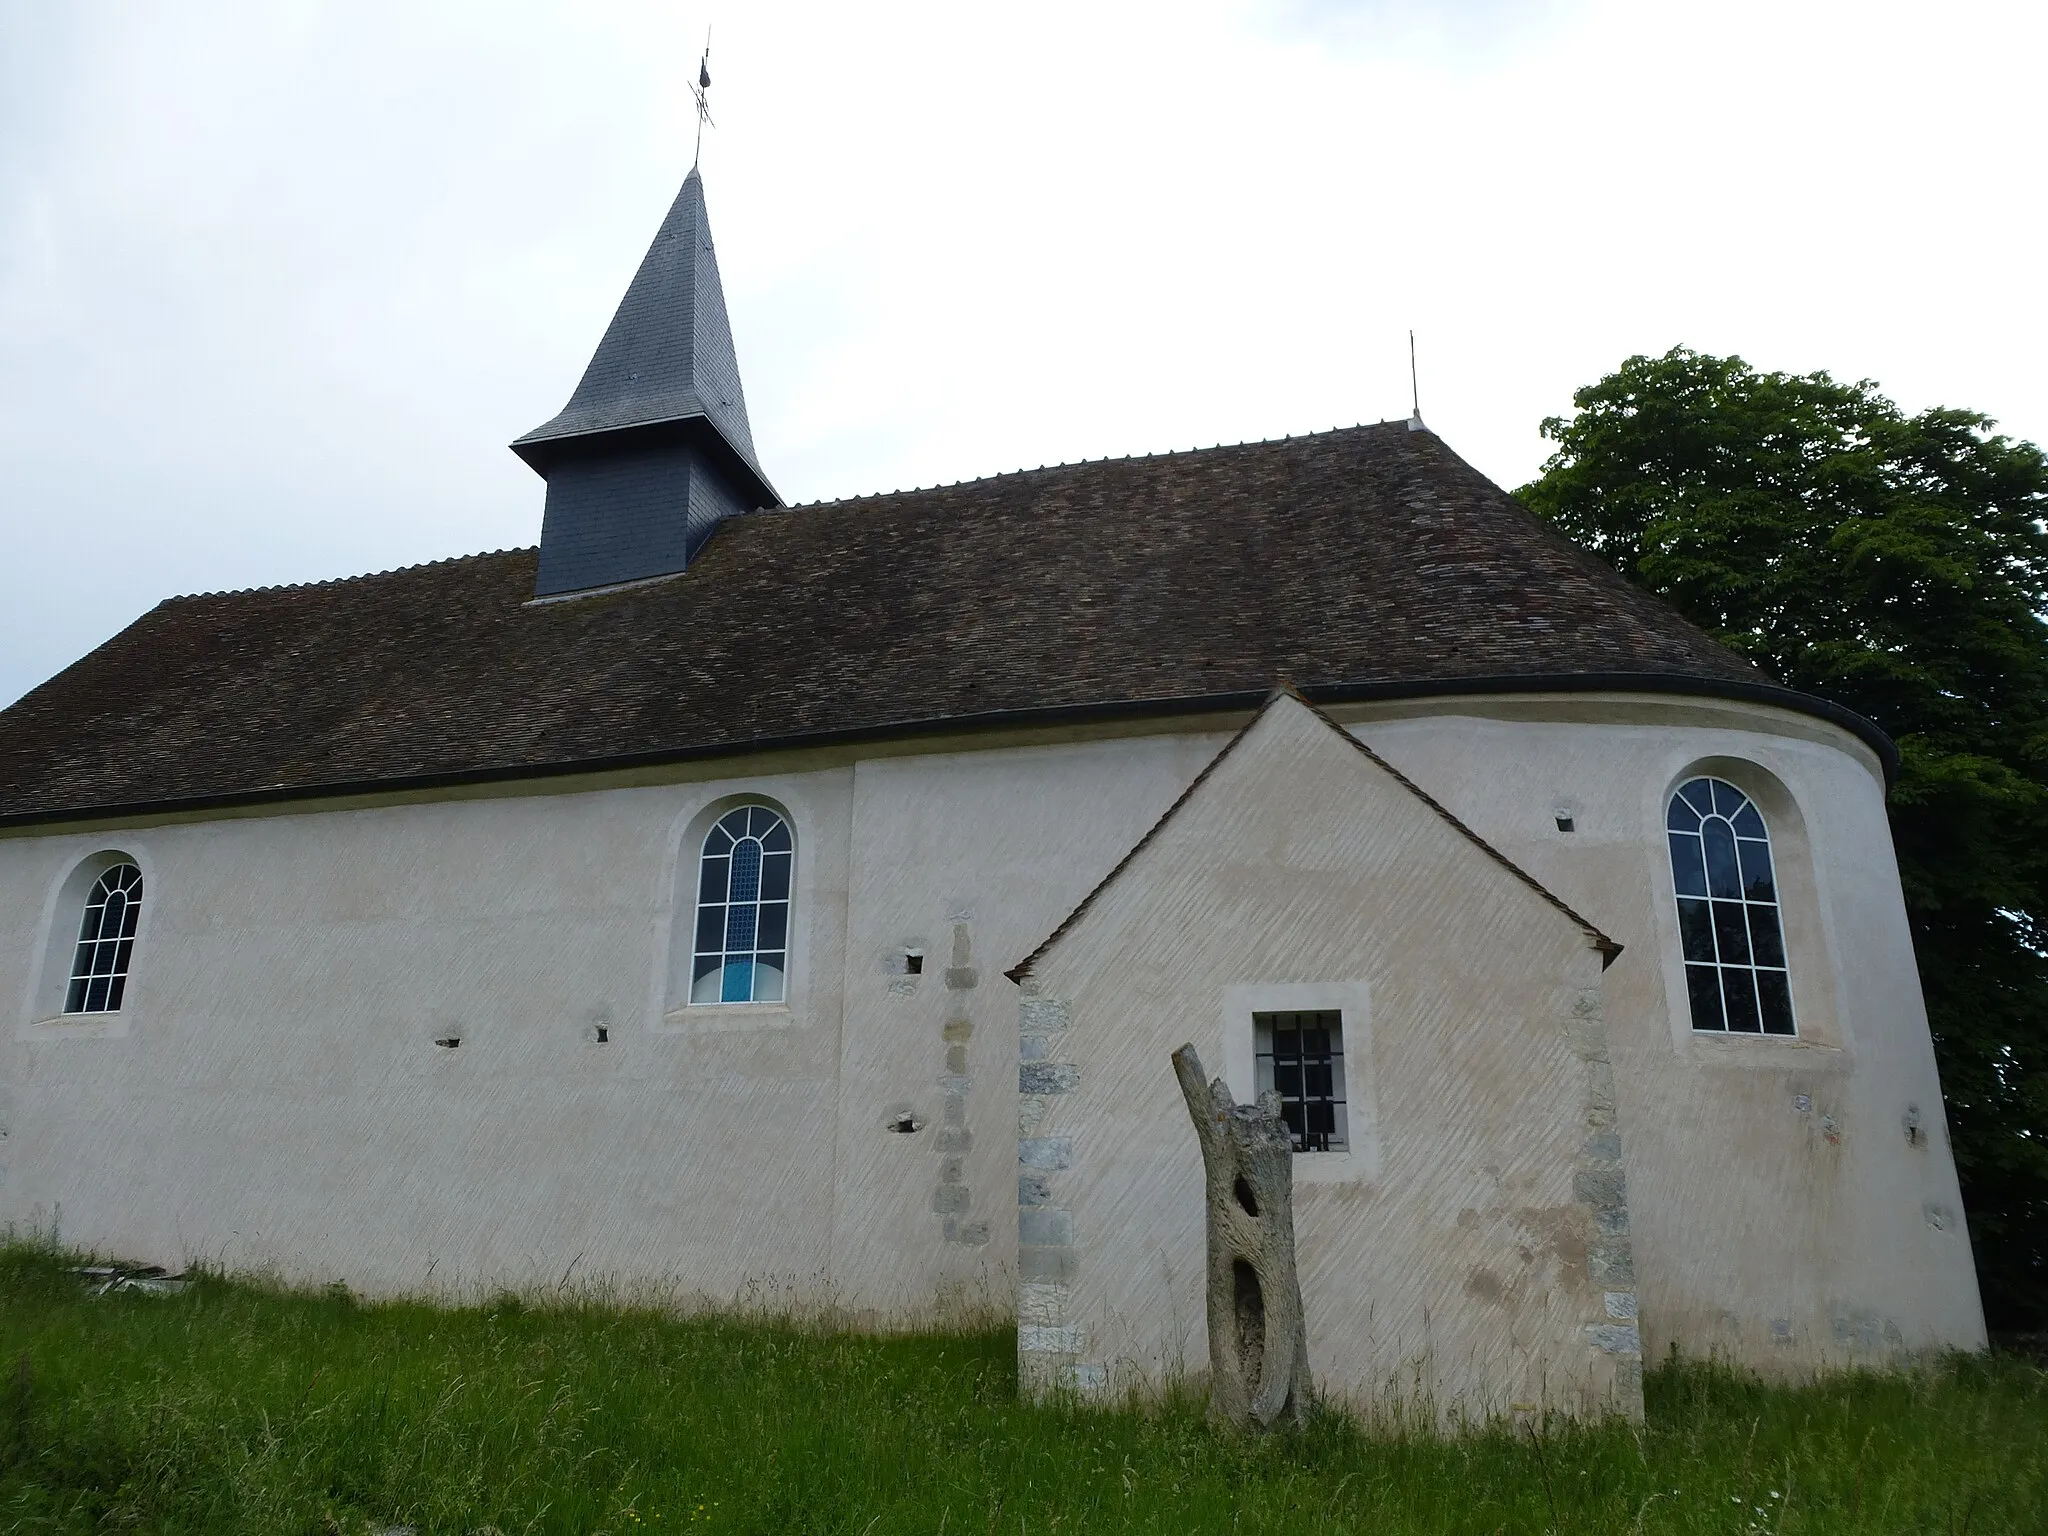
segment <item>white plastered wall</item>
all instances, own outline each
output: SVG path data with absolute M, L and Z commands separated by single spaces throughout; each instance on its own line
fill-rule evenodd
M 1484 1420 L 1523 1405 L 1574 1414 L 1640 1413 L 1640 1364 L 1612 1081 L 1599 1030 L 1599 955 L 1586 931 L 1302 705 L 1283 699 L 1258 720 L 1187 801 L 1028 971 L 1022 1113 L 1026 1155 L 1048 1171 L 1021 1194 L 1020 1371 L 1028 1386 L 1155 1390 L 1207 1370 L 1201 1159 L 1168 1057 L 1185 1040 L 1247 1100 L 1254 1011 L 1341 1008 L 1353 1149 L 1297 1155 L 1294 1221 L 1311 1367 L 1319 1394 L 1362 1410 L 1451 1422 Z
M 1039 942 L 1164 811 L 1240 721 L 816 754 L 431 798 L 0 837 L 0 992 L 15 1016 L 0 1032 L 0 1223 L 59 1225 L 67 1240 L 165 1262 L 201 1255 L 379 1290 L 615 1277 L 714 1300 L 777 1296 L 890 1320 L 948 1305 L 1008 1304 L 1014 1277 L 1016 992 L 1000 974 Z M 1388 706 L 1350 711 L 1351 727 L 1487 838 L 1628 947 L 1601 983 L 1623 1101 L 1646 1348 L 1714 1349 L 1787 1370 L 1904 1347 L 1981 1342 L 1982 1329 L 1874 761 L 1846 732 L 1783 711 L 1709 701 L 1563 696 Z M 1701 1041 L 1686 1028 L 1661 831 L 1664 790 L 1692 764 L 1750 763 L 1779 783 L 1803 830 L 1808 886 L 1785 910 L 1803 1024 L 1833 1020 L 1841 1042 Z M 676 861 L 707 806 L 756 793 L 788 809 L 798 832 L 796 943 L 790 1008 L 751 1016 L 665 1013 Z M 34 1003 L 60 885 L 81 858 L 116 848 L 140 859 L 149 883 L 129 1000 L 117 1020 L 46 1025 Z M 910 1136 L 883 1129 L 899 1110 L 926 1122 Z M 1910 1103 L 1929 1134 L 1909 1144 L 1901 1124 Z M 1574 804 L 1575 832 L 1556 832 L 1552 810 Z

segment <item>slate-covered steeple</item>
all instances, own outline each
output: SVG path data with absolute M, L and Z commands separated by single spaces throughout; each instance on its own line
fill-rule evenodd
M 560 594 L 679 572 L 723 516 L 781 503 L 756 462 L 699 174 L 693 166 L 566 408 L 511 446 L 548 484 L 536 595 Z

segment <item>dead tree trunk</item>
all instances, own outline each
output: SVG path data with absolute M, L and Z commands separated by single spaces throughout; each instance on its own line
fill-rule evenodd
M 1304 1314 L 1296 1268 L 1292 1210 L 1292 1136 L 1282 1117 L 1278 1094 L 1262 1094 L 1257 1105 L 1237 1105 L 1221 1078 L 1205 1085 L 1197 1051 L 1188 1043 L 1172 1054 L 1173 1066 L 1197 1132 L 1206 1178 L 1207 1297 L 1212 1419 L 1235 1428 L 1270 1427 L 1284 1414 L 1298 1422 L 1306 1417 L 1310 1393 Z

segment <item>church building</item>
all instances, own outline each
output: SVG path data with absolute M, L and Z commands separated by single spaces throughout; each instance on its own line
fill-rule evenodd
M 1884 800 L 1897 753 L 1868 720 L 1781 686 L 1538 521 L 1415 419 L 1234 446 L 1064 465 L 929 489 L 786 507 L 755 451 L 698 172 L 691 171 L 566 408 L 511 446 L 546 483 L 540 545 L 318 584 L 171 598 L 0 715 L 0 1225 L 108 1255 L 253 1268 L 383 1296 L 599 1285 L 694 1306 L 771 1305 L 875 1328 L 1014 1314 L 1025 1393 L 1151 1394 L 1206 1371 L 1203 1165 L 1168 1056 L 1187 1041 L 1241 1102 L 1276 1093 L 1294 1140 L 1294 1218 L 1311 1372 L 1326 1401 L 1469 1422 L 1538 1405 L 1572 1415 L 1640 1414 L 1642 1364 L 1675 1349 L 1786 1377 L 1984 1343 L 1984 1329 Z

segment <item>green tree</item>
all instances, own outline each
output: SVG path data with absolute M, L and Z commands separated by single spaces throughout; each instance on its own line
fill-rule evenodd
M 1890 815 L 1987 1310 L 1994 1329 L 2048 1328 L 2048 621 L 2048 462 L 2034 445 L 1993 434 L 1987 417 L 1944 408 L 1906 416 L 1870 383 L 1756 371 L 1743 361 L 1676 349 L 1659 358 L 1638 356 L 1574 397 L 1575 414 L 1542 423 L 1556 451 L 1518 497 L 1577 541 L 1791 687 L 1843 704 L 1876 722 L 1897 741 L 1903 763 L 1890 795 Z

